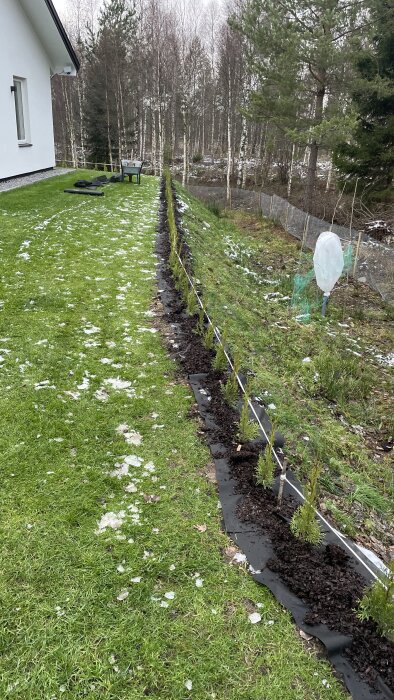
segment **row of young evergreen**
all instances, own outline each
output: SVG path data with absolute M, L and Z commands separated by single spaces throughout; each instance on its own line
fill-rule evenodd
M 337 167 L 337 171 L 369 198 L 391 200 L 394 165 L 394 0 L 230 0 L 222 13 L 214 0 L 208 5 L 182 0 L 173 4 L 157 0 L 96 0 L 98 15 L 91 11 L 95 0 L 69 0 L 69 12 L 66 24 L 82 60 L 78 79 L 54 78 L 54 109 L 58 158 L 78 164 L 105 163 L 114 168 L 122 157 L 138 157 L 151 161 L 154 172 L 161 173 L 165 158 L 178 159 L 184 182 L 188 181 L 192 164 L 208 153 L 212 160 L 224 158 L 228 160 L 227 179 L 244 188 L 251 171 L 258 186 L 272 167 L 290 190 L 297 164 L 305 164 L 305 208 L 311 211 L 320 157 Z M 327 188 L 336 171 L 327 166 Z
M 170 247 L 169 262 L 175 285 L 181 296 L 189 315 L 198 319 L 196 325 L 196 332 L 200 334 L 205 347 L 214 352 L 213 368 L 224 373 L 225 379 L 222 384 L 223 397 L 230 407 L 235 408 L 242 392 L 242 400 L 237 437 L 240 445 L 245 445 L 259 436 L 258 424 L 251 418 L 250 402 L 251 396 L 251 387 L 247 384 L 241 393 L 239 384 L 240 362 L 238 353 L 234 351 L 231 368 L 228 360 L 229 354 L 225 325 L 220 334 L 215 333 L 213 321 L 208 322 L 200 296 L 199 301 L 190 276 L 186 271 L 187 262 L 182 256 L 182 248 L 176 223 L 173 193 L 170 173 L 167 167 L 164 172 Z M 394 559 L 374 583 L 366 588 L 355 612 L 360 620 L 374 620 L 380 633 L 388 639 L 394 640 Z M 323 468 L 317 460 L 311 468 L 308 480 L 304 487 L 304 502 L 294 511 L 290 524 L 290 531 L 295 538 L 302 541 L 311 547 L 321 546 L 324 538 L 317 512 L 319 505 L 319 480 Z M 277 460 L 274 446 L 276 425 L 272 424 L 266 445 L 260 452 L 255 472 L 255 483 L 263 489 L 272 489 L 279 464 L 281 464 L 277 502 L 278 510 L 282 508 L 284 487 L 286 476 L 286 464 Z

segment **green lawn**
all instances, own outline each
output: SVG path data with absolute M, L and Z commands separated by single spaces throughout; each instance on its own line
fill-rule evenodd
M 216 325 L 226 329 L 231 350 L 240 353 L 243 364 L 255 372 L 253 391 L 262 398 L 276 427 L 284 433 L 290 466 L 305 480 L 312 464 L 318 461 L 322 468 L 322 487 L 321 508 L 349 535 L 357 534 L 362 542 L 384 556 L 394 543 L 391 525 L 393 516 L 393 469 L 392 452 L 385 452 L 382 447 L 394 434 L 394 392 L 393 369 L 389 364 L 393 349 L 394 311 L 366 286 L 348 288 L 344 278 L 332 295 L 326 320 L 320 316 L 321 296 L 312 282 L 301 296 L 312 305 L 311 323 L 300 322 L 301 308 L 291 306 L 294 275 L 298 272 L 306 273 L 312 269 L 312 254 L 303 255 L 300 269 L 300 244 L 269 221 L 240 212 L 228 212 L 219 217 L 179 187 L 179 193 L 186 204 L 183 219 L 187 240 L 191 248 L 195 277 L 199 280 L 204 299 Z
M 158 205 L 158 179 L 143 176 L 141 186 L 122 184 L 107 187 L 104 198 L 63 195 L 62 188 L 93 173 L 79 172 L 0 195 L 1 262 L 0 361 L 1 556 L 0 693 L 2 700 L 151 699 L 282 700 L 338 700 L 345 697 L 326 663 L 304 649 L 295 627 L 266 589 L 255 584 L 243 566 L 228 563 L 222 553 L 230 545 L 220 528 L 220 510 L 215 489 L 202 475 L 210 455 L 197 436 L 197 424 L 187 416 L 193 402 L 189 388 L 179 378 L 157 331 L 152 303 L 156 293 L 154 242 Z M 262 615 L 259 624 L 251 624 L 248 616 L 255 611 Z

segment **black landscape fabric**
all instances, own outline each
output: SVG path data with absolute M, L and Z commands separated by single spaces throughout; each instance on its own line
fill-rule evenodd
M 92 190 L 88 188 L 84 188 L 86 189 L 65 189 L 64 192 L 67 193 L 81 195 L 102 196 L 104 196 L 104 192 Z

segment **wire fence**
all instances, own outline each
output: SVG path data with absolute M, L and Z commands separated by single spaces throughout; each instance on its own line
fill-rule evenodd
M 353 263 L 351 273 L 356 280 L 367 284 L 373 289 L 378 292 L 385 301 L 394 302 L 394 248 L 380 243 L 366 234 L 349 227 L 345 227 L 330 223 L 312 216 L 292 205 L 286 199 L 273 195 L 268 195 L 260 192 L 232 188 L 230 204 L 231 208 L 258 212 L 280 224 L 287 232 L 302 242 L 302 247 L 313 250 L 319 235 L 324 231 L 331 230 L 339 236 L 345 249 L 351 244 L 353 251 Z M 189 185 L 189 191 L 209 204 L 224 207 L 228 206 L 226 188 L 221 186 L 211 186 Z

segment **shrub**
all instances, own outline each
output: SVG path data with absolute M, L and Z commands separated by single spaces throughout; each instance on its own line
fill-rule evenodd
M 245 390 L 244 398 L 240 416 L 239 428 L 238 437 L 241 442 L 247 442 L 257 437 L 258 433 L 258 427 L 256 423 L 249 418 L 249 401 L 250 397 L 248 387 L 246 387 Z
M 213 324 L 209 323 L 203 337 L 203 343 L 207 350 L 212 350 L 214 346 L 214 329 Z
M 221 340 L 217 342 L 216 349 L 216 354 L 213 363 L 214 370 L 223 371 L 227 368 L 228 364 L 227 358 L 224 349 L 226 344 L 227 338 L 227 332 L 225 328 L 221 336 Z
M 387 573 L 382 573 L 380 578 L 369 588 L 365 592 L 363 597 L 359 602 L 359 607 L 357 614 L 360 620 L 366 620 L 370 619 L 374 620 L 382 634 L 392 641 L 394 641 L 394 559 L 389 565 Z
M 193 288 L 189 288 L 188 294 L 187 297 L 187 310 L 190 316 L 193 316 L 197 314 L 199 310 L 199 306 L 196 297 L 196 295 Z
M 315 366 L 318 374 L 317 387 L 320 393 L 329 400 L 339 404 L 345 403 L 351 400 L 361 400 L 365 399 L 369 396 L 373 383 L 373 379 L 371 369 L 362 366 L 358 359 L 337 354 L 328 347 L 315 358 Z
M 272 450 L 274 445 L 275 428 L 272 424 L 268 443 L 265 447 L 264 452 L 259 455 L 256 471 L 256 482 L 264 488 L 267 488 L 271 486 L 274 480 L 275 463 Z
M 219 218 L 221 215 L 221 210 L 217 202 L 213 201 L 213 202 L 206 203 L 206 205 L 205 205 L 208 210 L 217 217 Z
M 238 398 L 238 392 L 239 388 L 237 376 L 240 370 L 240 359 L 238 354 L 234 355 L 233 366 L 233 370 L 229 376 L 227 381 L 223 389 L 224 396 L 226 401 L 228 405 L 233 406 L 236 402 Z
M 203 159 L 203 155 L 201 153 L 197 153 L 193 155 L 192 160 L 193 163 L 198 163 L 202 161 Z
M 205 324 L 204 326 L 205 320 L 205 314 L 203 308 L 200 307 L 198 317 L 196 328 L 198 334 L 203 335 L 205 331 Z
M 322 533 L 316 515 L 315 510 L 317 502 L 318 488 L 318 480 L 320 473 L 320 467 L 317 463 L 311 470 L 309 482 L 305 489 L 305 501 L 302 505 L 298 507 L 293 516 L 291 521 L 290 528 L 295 537 L 311 544 L 316 545 L 320 544 L 322 540 Z

